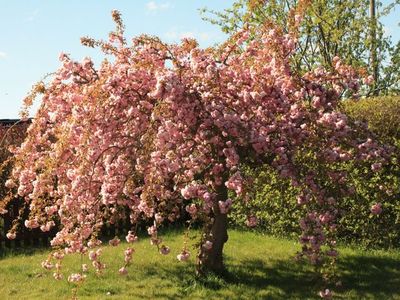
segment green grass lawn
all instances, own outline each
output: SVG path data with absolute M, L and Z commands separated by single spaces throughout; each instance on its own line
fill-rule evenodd
M 86 280 L 78 291 L 78 299 L 319 299 L 315 278 L 309 267 L 297 263 L 292 259 L 300 246 L 293 241 L 274 238 L 251 232 L 231 231 L 225 250 L 225 260 L 229 273 L 223 279 L 213 276 L 197 281 L 194 276 L 194 250 L 188 263 L 177 262 L 176 255 L 182 247 L 183 235 L 178 231 L 170 231 L 162 236 L 172 250 L 169 256 L 161 256 L 145 237 L 135 245 L 136 251 L 127 276 L 121 277 L 117 271 L 123 260 L 123 249 L 128 245 L 122 244 L 117 247 L 105 247 L 101 260 L 109 266 L 104 274 L 98 278 L 91 269 Z M 342 247 L 339 265 L 343 286 L 336 291 L 336 297 L 343 299 L 400 299 L 400 251 L 364 251 Z M 59 283 L 52 278 L 52 272 L 45 271 L 39 265 L 46 257 L 49 250 L 33 250 L 29 252 L 8 254 L 0 258 L 0 299 L 71 299 L 73 285 L 64 280 Z M 79 271 L 80 256 L 69 256 L 64 261 L 64 275 Z M 85 256 L 84 263 L 90 263 Z

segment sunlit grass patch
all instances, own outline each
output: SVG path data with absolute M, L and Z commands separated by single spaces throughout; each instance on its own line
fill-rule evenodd
M 228 273 L 221 277 L 210 275 L 204 278 L 196 278 L 194 274 L 195 252 L 194 248 L 188 263 L 177 262 L 176 256 L 182 248 L 183 238 L 182 231 L 167 231 L 163 236 L 164 241 L 172 250 L 168 256 L 161 256 L 155 247 L 150 245 L 148 238 L 142 238 L 135 246 L 136 251 L 127 276 L 120 276 L 117 271 L 123 263 L 123 251 L 127 246 L 126 242 L 114 248 L 106 245 L 100 260 L 108 265 L 102 276 L 95 275 L 93 269 L 89 270 L 86 280 L 78 290 L 78 299 L 319 299 L 317 292 L 318 284 L 309 266 L 298 264 L 293 258 L 299 246 L 295 241 L 275 238 L 251 232 L 232 230 L 225 251 L 225 259 Z M 339 266 L 342 278 L 343 286 L 335 291 L 338 297 L 344 299 L 400 299 L 400 251 L 364 251 L 352 248 L 342 248 Z M 48 250 L 29 251 L 22 253 L 9 254 L 0 259 L 0 299 L 70 299 L 74 286 L 66 281 L 54 281 L 51 272 L 42 269 L 40 264 L 48 254 Z M 63 265 L 64 279 L 72 272 L 79 272 L 81 260 L 79 256 L 73 255 L 65 258 Z M 83 263 L 91 263 L 85 255 Z

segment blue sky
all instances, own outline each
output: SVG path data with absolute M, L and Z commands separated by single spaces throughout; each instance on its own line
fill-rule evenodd
M 103 58 L 98 50 L 89 49 L 81 46 L 79 40 L 81 36 L 90 36 L 96 38 L 106 38 L 109 31 L 113 29 L 113 25 L 110 15 L 111 9 L 118 9 L 122 13 L 127 29 L 127 36 L 130 37 L 144 33 L 156 35 L 169 42 L 178 41 L 185 36 L 195 37 L 203 47 L 223 41 L 225 37 L 218 27 L 201 20 L 198 9 L 202 7 L 219 10 L 230 7 L 234 0 L 156 0 L 152 1 L 144 0 L 71 0 L 67 1 L 55 0 L 0 0 L 0 118 L 17 118 L 23 98 L 33 84 L 42 78 L 44 74 L 54 71 L 59 66 L 58 57 L 60 52 L 70 53 L 72 57 L 79 60 L 86 56 L 91 56 L 97 63 Z M 391 16 L 383 20 L 388 34 L 397 42 L 400 38 L 400 29 L 397 25 L 400 21 L 400 9 L 398 8 Z

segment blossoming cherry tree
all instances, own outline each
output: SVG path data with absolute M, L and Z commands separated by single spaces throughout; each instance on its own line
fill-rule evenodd
M 251 202 L 251 180 L 242 171 L 243 166 L 269 165 L 299 188 L 298 207 L 307 210 L 300 223 L 303 233 L 301 237 L 302 255 L 318 266 L 328 266 L 337 259 L 335 230 L 339 197 L 352 192 L 345 173 L 337 168 L 343 161 L 354 160 L 375 166 L 373 170 L 379 172 L 376 164 L 385 164 L 388 152 L 365 134 L 360 134 L 361 129 L 337 109 L 343 92 L 349 95 L 358 91 L 359 74 L 334 57 L 332 70 L 318 69 L 305 74 L 296 74 L 292 71 L 290 61 L 296 49 L 296 31 L 286 33 L 273 23 L 262 27 L 247 27 L 230 38 L 221 47 L 200 49 L 194 39 L 184 39 L 181 44 L 165 44 L 156 38 L 143 35 L 128 43 L 123 34 L 124 28 L 118 12 L 112 11 L 117 28 L 105 42 L 83 37 L 82 44 L 91 47 L 97 46 L 113 59 L 105 60 L 97 69 L 89 57 L 78 63 L 65 54 L 60 55 L 61 66 L 49 84 L 38 86 L 35 91 L 43 93 L 40 106 L 21 146 L 15 150 L 14 170 L 6 186 L 25 199 L 31 213 L 24 225 L 30 228 L 40 227 L 45 232 L 60 222 L 59 230 L 51 242 L 60 260 L 65 253 L 86 253 L 99 273 L 105 266 L 100 260 L 101 251 L 93 249 L 100 245 L 98 233 L 103 225 L 125 217 L 128 209 L 132 229 L 125 238 L 130 244 L 136 240 L 135 224 L 146 218 L 154 221 L 148 230 L 152 242 L 163 255 L 171 252 L 158 235 L 158 228 L 164 222 L 172 222 L 184 216 L 205 225 L 197 256 L 198 273 L 223 271 L 223 246 L 228 239 L 227 216 L 233 201 Z M 122 275 L 127 273 L 134 249 L 125 250 L 125 265 L 118 270 Z M 306 167 L 303 161 L 311 152 L 320 169 Z M 191 255 L 186 243 L 177 258 L 184 262 Z M 246 223 L 252 228 L 258 221 L 251 213 Z M 83 278 L 74 273 L 69 280 L 76 282 Z M 380 204 L 372 208 L 372 214 L 380 213 Z M 321 295 L 328 297 L 331 291 L 324 289 Z M 110 245 L 117 245 L 120 240 L 111 240 Z M 296 15 L 293 28 L 301 19 Z M 60 272 L 56 271 L 54 276 L 60 279 Z M 33 96 L 26 98 L 29 106 Z

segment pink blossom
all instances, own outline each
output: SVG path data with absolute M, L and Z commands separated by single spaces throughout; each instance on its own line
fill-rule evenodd
M 135 250 L 132 248 L 127 248 L 124 252 L 125 256 L 131 256 L 134 252 Z
M 6 237 L 10 240 L 12 240 L 16 238 L 16 233 L 14 232 L 8 232 L 6 235 Z
M 5 183 L 5 187 L 9 189 L 13 188 L 17 185 L 15 183 L 12 179 L 8 179 Z
M 202 246 L 205 250 L 211 250 L 213 245 L 213 244 L 212 242 L 207 240 L 207 241 L 204 242 Z
M 301 15 L 296 14 L 294 18 L 295 18 L 295 25 L 298 26 L 301 22 L 303 18 Z
M 89 255 L 89 259 L 92 261 L 95 261 L 96 260 L 98 255 L 97 255 L 96 251 L 90 251 L 88 255 Z
M 157 234 L 157 227 L 153 225 L 153 226 L 148 227 L 148 228 L 147 230 L 149 235 L 153 235 Z
M 102 270 L 106 268 L 106 265 L 105 264 L 100 262 L 96 260 L 91 262 L 93 263 L 92 264 L 96 271 L 96 273 L 100 274 L 102 271 Z
M 325 289 L 325 290 L 319 292 L 320 297 L 326 299 L 331 299 L 332 295 L 332 293 L 329 289 Z
M 54 221 L 50 221 L 45 224 L 40 226 L 40 228 L 42 232 L 46 232 L 50 231 L 51 228 L 55 226 L 55 225 Z
M 53 274 L 54 279 L 57 280 L 62 280 L 63 276 L 61 273 L 55 272 Z
M 32 229 L 39 227 L 39 224 L 37 220 L 35 219 L 31 219 L 33 220 L 25 220 L 24 224 L 25 226 L 26 227 Z
M 181 191 L 182 196 L 186 199 L 190 199 L 192 195 L 191 196 L 190 187 L 188 186 L 184 188 Z
M 102 242 L 101 241 L 96 239 L 93 239 L 89 241 L 87 245 L 89 248 L 93 248 L 102 244 Z
M 160 248 L 160 253 L 164 255 L 166 255 L 170 253 L 170 248 L 168 246 L 162 245 Z
M 180 254 L 177 255 L 177 259 L 180 261 L 187 261 L 189 259 L 190 255 L 190 254 L 187 250 L 183 250 Z
M 319 216 L 319 220 L 320 220 L 322 224 L 327 224 L 332 218 L 332 217 L 329 213 L 325 213 L 325 214 Z
M 187 200 L 195 197 L 198 196 L 197 193 L 199 189 L 199 186 L 196 184 L 189 184 L 191 185 L 187 185 L 185 188 L 181 189 L 181 195 Z
M 300 205 L 306 204 L 309 200 L 309 197 L 303 195 L 299 195 L 297 198 L 297 203 Z
M 109 241 L 109 244 L 112 246 L 118 246 L 120 242 L 120 238 L 119 240 L 116 236 L 115 238 Z
M 381 171 L 382 165 L 381 163 L 375 163 L 371 165 L 371 170 L 375 172 L 379 171 L 380 169 Z
M 43 268 L 49 270 L 53 268 L 55 266 L 48 260 L 46 260 L 42 262 L 41 265 Z
M 196 216 L 197 212 L 197 208 L 195 204 L 191 204 L 191 205 L 186 206 L 186 210 L 192 217 L 193 219 Z
M 129 243 L 133 243 L 137 241 L 138 239 L 138 238 L 132 231 L 128 231 L 128 235 L 126 237 L 126 241 Z
M 162 243 L 162 239 L 157 237 L 152 237 L 150 240 L 150 244 L 153 245 L 158 245 Z
M 86 275 L 83 275 L 78 273 L 74 273 L 69 276 L 67 280 L 69 281 L 67 282 L 75 283 L 79 283 L 83 281 L 86 277 Z
M 371 213 L 374 215 L 378 215 L 382 213 L 382 205 L 381 203 L 377 203 L 371 206 Z
M 157 223 L 159 224 L 163 222 L 164 218 L 163 217 L 160 213 L 156 213 L 154 217 L 156 222 Z
M 235 149 L 233 148 L 225 148 L 224 150 L 223 148 L 223 153 L 226 157 L 227 162 L 227 166 L 230 167 L 237 165 L 239 161 L 239 157 L 237 154 Z
M 224 214 L 228 213 L 229 210 L 232 204 L 232 200 L 230 199 L 225 200 L 227 201 L 219 201 L 218 203 L 219 209 L 222 214 Z
M 365 78 L 364 79 L 364 84 L 369 85 L 373 84 L 374 80 L 374 77 L 371 75 L 370 75 Z
M 120 275 L 127 275 L 128 273 L 127 268 L 125 267 L 121 267 L 118 271 Z
M 64 253 L 61 251 L 58 251 L 54 252 L 52 256 L 56 259 L 60 260 L 64 258 Z
M 45 208 L 45 212 L 49 215 L 47 216 L 51 216 L 57 212 L 58 208 L 55 204 L 54 206 L 46 207 Z
M 250 227 L 254 227 L 257 226 L 258 222 L 258 218 L 256 216 L 252 215 L 248 217 L 245 223 L 246 225 L 246 226 Z
M 231 176 L 227 182 L 225 184 L 227 188 L 235 191 L 237 195 L 241 195 L 243 190 L 243 179 L 239 172 L 237 172 L 232 176 Z

